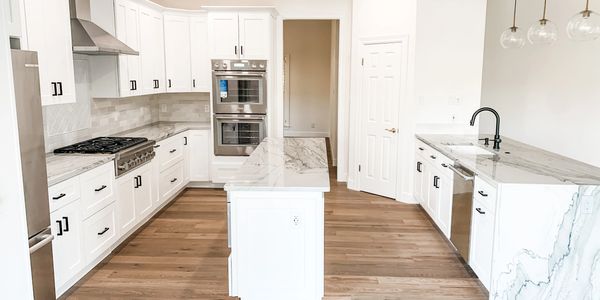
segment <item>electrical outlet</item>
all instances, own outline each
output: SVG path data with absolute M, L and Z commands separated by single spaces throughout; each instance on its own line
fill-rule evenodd
M 592 214 L 593 212 L 594 204 L 594 200 L 593 196 L 587 196 L 583 195 L 581 201 L 582 209 L 582 213 L 587 214 Z
M 206 113 L 210 112 L 210 109 L 209 105 L 205 105 L 204 108 L 204 112 Z

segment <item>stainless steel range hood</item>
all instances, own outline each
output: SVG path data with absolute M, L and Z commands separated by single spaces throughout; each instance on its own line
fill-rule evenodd
M 91 21 L 91 17 L 90 0 L 70 0 L 71 26 L 73 53 L 93 55 L 116 55 L 120 54 L 139 55 L 139 52 L 131 48 Z

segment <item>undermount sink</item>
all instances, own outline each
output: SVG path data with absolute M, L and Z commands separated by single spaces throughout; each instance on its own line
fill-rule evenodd
M 480 147 L 472 145 L 453 145 L 447 147 L 452 150 L 452 151 L 460 154 L 471 155 L 487 155 L 492 156 L 495 154 L 491 152 Z

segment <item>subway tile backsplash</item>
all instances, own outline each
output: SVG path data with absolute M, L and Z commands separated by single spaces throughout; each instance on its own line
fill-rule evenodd
M 110 135 L 123 131 L 147 125 L 160 121 L 183 122 L 210 122 L 210 112 L 205 112 L 205 106 L 209 105 L 209 93 L 178 93 L 111 99 L 78 99 L 76 103 L 43 107 L 46 148 L 47 153 L 57 148 L 95 137 Z

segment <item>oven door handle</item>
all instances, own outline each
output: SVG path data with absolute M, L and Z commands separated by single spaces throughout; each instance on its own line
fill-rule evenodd
M 265 73 L 249 72 L 213 72 L 214 76 L 221 77 L 231 78 L 244 77 L 259 77 L 263 78 L 265 77 Z
M 232 117 L 222 116 L 218 116 L 217 115 L 216 120 L 224 120 L 241 122 L 252 121 L 264 121 L 265 119 L 265 117 L 258 117 L 246 118 Z

